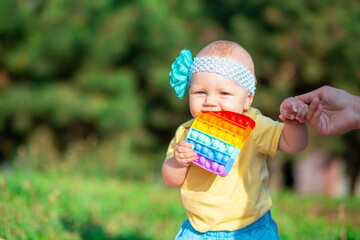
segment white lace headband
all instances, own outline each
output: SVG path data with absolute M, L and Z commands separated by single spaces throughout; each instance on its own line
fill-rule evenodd
M 245 67 L 238 62 L 227 58 L 218 57 L 214 56 L 208 56 L 204 57 L 195 57 L 193 62 L 191 66 L 191 74 L 194 74 L 198 72 L 205 72 L 216 73 L 224 77 L 237 83 L 244 88 L 254 96 L 256 87 L 255 88 L 256 81 L 254 75 Z
M 191 51 L 184 49 L 176 59 L 172 65 L 172 70 L 169 75 L 170 77 L 170 84 L 175 90 L 177 97 L 182 98 L 186 93 L 188 87 L 191 83 L 191 76 L 198 72 L 207 72 L 216 73 L 224 77 L 237 83 L 244 88 L 254 96 L 256 87 L 256 80 L 254 76 L 246 67 L 242 65 L 238 62 L 227 58 L 213 56 L 199 57 L 195 57 L 193 61 Z

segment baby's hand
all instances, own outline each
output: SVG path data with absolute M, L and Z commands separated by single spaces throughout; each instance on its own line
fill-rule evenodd
M 280 119 L 285 123 L 292 124 L 296 124 L 296 125 L 304 123 L 306 120 L 306 114 L 308 110 L 308 105 L 296 98 L 292 97 L 285 99 L 282 103 L 280 107 Z
M 186 167 L 190 165 L 192 161 L 196 160 L 197 158 L 197 153 L 193 150 L 194 146 L 191 144 L 185 141 L 181 141 L 177 144 L 176 145 L 174 151 L 174 156 L 176 161 L 178 165 L 182 167 Z

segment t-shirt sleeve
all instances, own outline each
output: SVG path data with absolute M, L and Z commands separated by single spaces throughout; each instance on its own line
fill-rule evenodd
M 168 147 L 168 150 L 167 151 L 165 160 L 169 159 L 173 157 L 174 157 L 174 148 L 177 143 L 176 141 L 176 137 L 174 137 L 171 141 Z
M 275 121 L 268 117 L 261 115 L 261 113 L 258 113 L 255 118 L 256 124 L 254 130 L 254 139 L 256 143 L 258 150 L 261 154 L 268 155 L 272 157 L 275 156 L 276 153 L 278 149 L 279 140 L 283 129 L 283 123 L 281 123 L 277 121 Z
M 177 143 L 185 140 L 188 132 L 192 122 L 192 120 L 181 125 L 177 130 L 175 134 L 175 136 L 171 141 L 168 147 L 165 160 L 172 158 L 174 155 L 174 149 Z

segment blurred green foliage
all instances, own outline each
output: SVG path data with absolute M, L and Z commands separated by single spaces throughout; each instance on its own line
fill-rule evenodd
M 167 1 L 151 0 L 122 1 L 110 0 L 79 1 L 61 0 L 3 0 L 0 4 L 0 144 L 0 161 L 15 159 L 24 145 L 28 146 L 36 134 L 45 127 L 51 133 L 55 154 L 65 154 L 90 137 L 96 142 L 109 141 L 117 135 L 120 139 L 128 138 L 132 145 L 132 151 L 139 153 L 156 153 L 165 149 L 177 126 L 190 118 L 187 101 L 178 101 L 169 85 L 168 73 L 172 62 L 183 48 L 189 49 L 195 54 L 205 45 L 215 40 L 226 39 L 238 42 L 248 50 L 254 59 L 258 82 L 257 91 L 253 105 L 272 118 L 278 119 L 279 105 L 284 98 L 309 91 L 326 84 L 345 89 L 353 94 L 360 95 L 360 8 L 358 0 L 340 1 L 323 0 L 319 1 L 301 0 L 284 1 L 242 0 L 207 1 L 199 0 Z M 359 171 L 358 152 L 360 137 L 358 131 L 346 135 L 325 139 L 313 134 L 310 148 L 324 148 L 346 158 L 354 179 Z M 161 158 L 154 161 L 162 162 Z

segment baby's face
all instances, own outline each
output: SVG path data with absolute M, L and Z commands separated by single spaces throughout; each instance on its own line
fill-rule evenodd
M 220 75 L 215 73 L 203 72 L 197 72 L 192 77 L 192 83 L 189 92 L 189 98 L 190 112 L 194 118 L 202 111 L 220 111 L 224 110 L 233 112 L 242 113 L 249 108 L 252 102 L 253 98 L 251 94 L 238 84 Z

